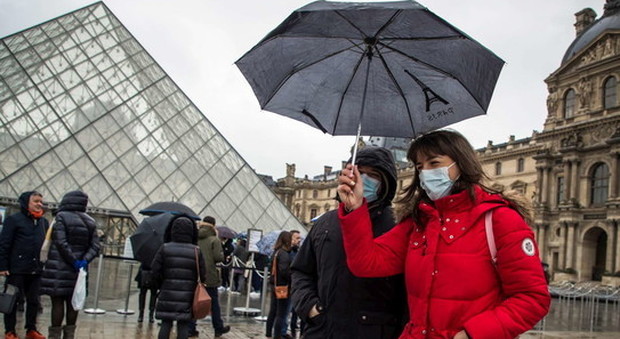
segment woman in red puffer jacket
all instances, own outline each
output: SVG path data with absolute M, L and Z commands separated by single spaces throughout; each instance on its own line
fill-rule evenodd
M 409 148 L 408 157 L 416 166 L 413 182 L 396 203 L 396 213 L 400 221 L 391 231 L 373 240 L 367 206 L 363 196 L 363 182 L 357 169 L 349 165 L 339 178 L 338 190 L 341 201 L 339 212 L 348 266 L 355 275 L 362 277 L 377 277 L 405 273 L 410 314 L 410 320 L 400 338 L 499 339 L 512 339 L 531 328 L 548 313 L 550 298 L 533 232 L 525 220 L 531 218 L 526 203 L 485 187 L 482 182 L 486 177 L 473 149 L 467 140 L 459 133 L 443 130 L 429 133 L 416 139 Z M 485 218 L 488 214 L 491 219 L 492 232 L 485 231 Z M 491 254 L 492 248 L 496 248 L 496 261 Z

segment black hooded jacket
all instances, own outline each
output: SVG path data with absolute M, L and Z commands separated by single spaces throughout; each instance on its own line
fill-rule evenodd
M 0 234 L 0 271 L 9 271 L 10 274 L 40 274 L 42 270 L 42 265 L 40 261 L 40 250 L 42 246 L 49 223 L 44 217 L 35 219 L 28 210 L 30 196 L 35 192 L 29 191 L 21 194 L 19 200 L 21 211 L 11 215 L 5 219 L 2 231 Z
M 194 244 L 196 239 L 197 230 L 193 221 L 175 227 L 176 218 L 171 221 L 172 227 L 168 227 L 171 241 L 163 244 L 156 254 L 151 265 L 152 273 L 161 283 L 160 291 L 156 308 L 156 318 L 166 320 L 181 320 L 188 321 L 192 319 L 192 303 L 197 282 L 196 257 L 196 251 L 198 256 L 201 280 L 206 282 L 205 262 L 198 246 Z
M 85 260 L 89 263 L 98 255 L 100 248 L 99 238 L 96 231 L 96 222 L 85 212 L 88 202 L 88 196 L 80 191 L 72 191 L 64 195 L 58 209 L 52 231 L 52 245 L 43 271 L 41 283 L 41 293 L 46 295 L 67 297 L 72 295 L 77 278 L 78 272 L 72 264 L 77 260 Z
M 326 213 L 318 220 L 304 241 L 292 264 L 292 302 L 297 313 L 306 323 L 304 338 L 339 338 L 361 339 L 398 338 L 408 318 L 406 294 L 403 275 L 381 278 L 357 278 L 348 270 L 339 221 L 336 209 Z M 386 148 L 368 147 L 358 151 L 357 165 L 369 166 L 380 171 L 383 178 L 379 192 L 379 200 L 370 203 L 370 212 L 373 225 L 373 231 L 375 238 L 390 230 L 395 224 L 390 205 L 396 191 L 396 169 L 390 152 Z M 309 312 L 315 304 L 320 314 L 313 318 L 309 318 Z

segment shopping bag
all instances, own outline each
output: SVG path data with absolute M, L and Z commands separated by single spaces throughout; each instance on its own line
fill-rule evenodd
M 6 283 L 6 277 L 3 285 L 0 289 L 0 312 L 6 314 L 11 313 L 15 305 L 17 297 L 18 289 L 16 286 Z
M 49 252 L 52 242 L 52 233 L 53 227 L 55 223 L 55 219 L 54 219 L 48 228 L 43 244 L 40 251 L 40 260 L 43 264 L 47 261 Z
M 71 301 L 74 310 L 81 310 L 84 305 L 86 297 L 86 282 L 87 274 L 84 268 L 80 268 L 77 280 L 74 289 Z

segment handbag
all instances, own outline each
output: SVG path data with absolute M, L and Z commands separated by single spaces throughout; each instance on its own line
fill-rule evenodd
M 274 277 L 274 290 L 276 297 L 276 299 L 287 299 L 289 295 L 289 287 L 288 285 L 278 286 L 277 283 L 277 259 L 278 251 L 275 252 L 272 264 L 272 273 Z
M 40 260 L 43 264 L 47 261 L 50 248 L 51 248 L 52 240 L 52 233 L 53 227 L 55 223 L 55 219 L 54 219 L 48 228 L 46 232 L 45 238 L 42 246 L 40 252 Z
M 140 280 L 140 287 L 143 288 L 151 289 L 156 288 L 158 284 L 157 283 L 155 278 L 154 275 L 151 270 L 146 270 L 142 269 L 140 275 L 141 273 Z
M 193 319 L 201 319 L 205 317 L 210 313 L 211 309 L 211 298 L 207 292 L 201 280 L 200 273 L 198 253 L 198 249 L 196 246 L 195 251 L 195 255 L 197 278 L 197 284 L 195 289 L 193 301 L 192 306 Z
M 15 286 L 7 283 L 5 277 L 5 282 L 0 292 L 0 312 L 7 314 L 12 312 L 16 302 L 18 290 L 19 289 Z

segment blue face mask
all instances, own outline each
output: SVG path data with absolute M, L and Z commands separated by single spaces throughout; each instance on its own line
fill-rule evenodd
M 378 192 L 381 185 L 380 181 L 365 174 L 360 174 L 363 182 L 364 191 L 363 195 L 369 203 L 374 201 L 378 199 Z
M 454 183 L 449 176 L 449 168 L 453 166 L 455 163 L 454 161 L 451 165 L 444 167 L 426 170 L 420 170 L 419 172 L 420 184 L 427 194 L 430 199 L 434 201 L 449 195 L 453 187 Z

